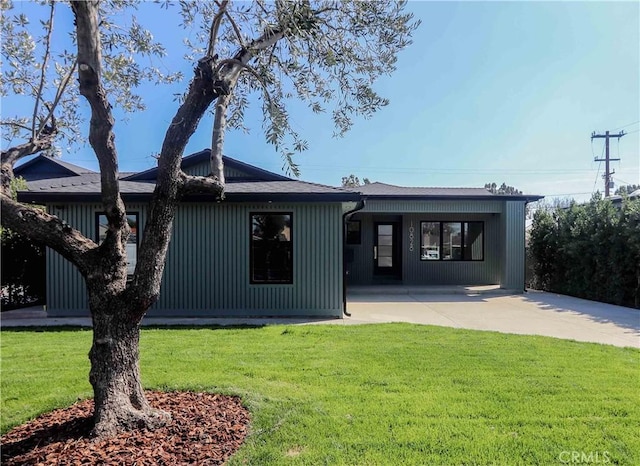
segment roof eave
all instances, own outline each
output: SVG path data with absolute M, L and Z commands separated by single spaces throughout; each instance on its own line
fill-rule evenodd
M 225 193 L 225 200 L 229 202 L 350 202 L 359 201 L 362 197 L 349 193 Z M 84 202 L 101 202 L 101 193 L 53 193 L 20 191 L 18 195 L 18 200 L 25 203 L 44 204 L 71 202 L 77 203 Z M 152 198 L 152 193 L 121 193 L 124 202 L 149 202 Z M 218 202 L 217 196 L 209 194 L 193 194 L 183 197 L 182 202 Z
M 362 194 L 362 197 L 367 199 L 386 200 L 427 200 L 431 201 L 452 200 L 493 201 L 495 200 L 502 201 L 506 200 L 513 201 L 534 202 L 543 198 L 545 196 L 533 195 L 404 195 L 406 194 L 399 195 L 387 194 L 383 195 L 367 194 Z

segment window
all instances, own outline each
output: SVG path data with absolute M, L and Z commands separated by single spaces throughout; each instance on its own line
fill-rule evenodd
M 293 282 L 292 220 L 292 213 L 250 213 L 250 281 L 254 284 L 270 283 L 289 284 Z
M 137 260 L 138 236 L 138 213 L 127 213 L 127 221 L 129 225 L 130 231 L 126 246 L 127 260 L 127 274 L 131 277 L 134 273 Z M 108 229 L 108 222 L 105 214 L 96 214 L 96 233 L 98 244 L 102 243 L 106 237 Z
M 436 260 L 459 261 L 480 261 L 484 260 L 483 252 L 484 222 L 439 222 L 423 221 L 421 225 L 421 260 L 426 261 Z
M 422 231 L 421 254 L 421 260 L 440 260 L 440 222 L 422 222 L 421 225 Z
M 462 224 L 453 222 L 442 222 L 442 239 L 443 249 L 442 260 L 462 260 Z
M 351 245 L 361 245 L 361 222 L 358 220 L 352 220 L 347 222 L 346 227 L 346 244 Z

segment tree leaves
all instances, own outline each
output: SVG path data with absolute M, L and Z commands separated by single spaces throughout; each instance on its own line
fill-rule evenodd
M 624 199 L 618 208 L 608 199 L 602 199 L 597 193 L 588 204 L 580 205 L 574 203 L 567 207 L 559 207 L 553 210 L 541 209 L 535 212 L 529 243 L 537 288 L 620 305 L 640 307 L 640 211 L 640 199 Z

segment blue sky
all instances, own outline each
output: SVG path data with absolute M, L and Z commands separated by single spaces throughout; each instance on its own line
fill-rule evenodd
M 310 142 L 310 150 L 296 157 L 304 180 L 333 185 L 350 173 L 376 181 L 410 186 L 483 186 L 485 182 L 505 182 L 528 193 L 585 199 L 595 190 L 602 190 L 604 165 L 592 160 L 603 155 L 603 140 L 590 140 L 591 132 L 628 132 L 621 140 L 611 140 L 611 155 L 622 160 L 612 163 L 616 184 L 640 184 L 640 2 L 423 2 L 413 1 L 407 6 L 422 22 L 411 47 L 401 53 L 395 73 L 380 80 L 375 88 L 392 103 L 369 120 L 359 119 L 344 138 L 332 139 L 333 128 L 328 115 L 313 115 L 302 106 L 292 111 L 294 127 Z M 148 111 L 115 125 L 121 171 L 135 171 L 148 168 L 156 162 L 150 155 L 159 151 L 164 132 L 176 109 L 170 90 L 156 89 L 147 97 Z M 279 173 L 283 161 L 263 139 L 259 122 L 250 124 L 252 133 L 228 133 L 225 154 Z M 211 118 L 206 118 L 190 142 L 186 154 L 210 147 Z M 62 159 L 92 168 L 98 167 L 88 145 Z M 167 57 L 163 64 L 172 69 L 180 67 L 189 79 L 193 64 L 182 61 L 180 51 Z M 165 9 L 150 26 L 160 40 L 171 20 Z

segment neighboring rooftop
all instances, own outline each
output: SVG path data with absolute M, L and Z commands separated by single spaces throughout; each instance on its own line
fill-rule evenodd
M 432 198 L 436 199 L 445 198 L 456 198 L 475 199 L 479 198 L 488 199 L 524 199 L 530 201 L 540 200 L 541 196 L 527 195 L 506 195 L 495 194 L 484 188 L 443 187 L 406 187 L 377 182 L 374 183 L 366 184 L 353 189 L 359 192 L 366 197 L 385 198 Z

